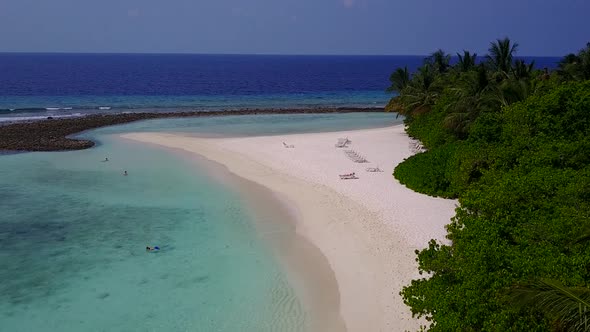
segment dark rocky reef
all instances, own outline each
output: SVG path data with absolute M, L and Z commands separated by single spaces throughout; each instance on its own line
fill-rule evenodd
M 86 149 L 92 147 L 95 143 L 91 141 L 68 138 L 66 137 L 87 130 L 107 126 L 127 123 L 142 120 L 168 118 L 217 116 L 242 115 L 273 114 L 301 114 L 371 112 L 383 112 L 382 108 L 315 108 L 313 109 L 254 109 L 219 111 L 203 111 L 156 113 L 127 113 L 91 115 L 72 118 L 60 118 L 56 119 L 49 117 L 45 120 L 21 122 L 15 122 L 0 126 L 0 151 L 57 151 Z

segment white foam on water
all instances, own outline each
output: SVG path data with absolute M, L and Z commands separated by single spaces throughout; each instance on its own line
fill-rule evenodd
M 65 118 L 80 117 L 84 115 L 80 113 L 73 113 L 75 114 L 56 115 L 52 115 L 32 116 L 20 116 L 4 117 L 0 117 L 0 122 L 20 122 L 25 121 L 44 120 L 50 117 L 55 118 L 53 119 L 60 118 Z

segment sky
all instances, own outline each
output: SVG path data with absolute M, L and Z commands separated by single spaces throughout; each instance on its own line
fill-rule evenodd
M 582 49 L 590 39 L 590 0 L 131 0 L 0 0 L 0 52 L 77 52 L 144 53 L 285 54 L 313 54 L 422 55 L 431 53 L 439 48 L 451 53 L 460 52 L 465 49 L 484 55 L 491 41 L 507 36 L 520 44 L 518 55 L 560 56 Z

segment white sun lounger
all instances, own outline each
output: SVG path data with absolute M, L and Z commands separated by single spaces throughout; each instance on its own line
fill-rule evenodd
M 340 148 L 348 147 L 347 146 L 348 144 L 352 142 L 346 138 L 338 138 L 338 140 L 336 144 L 335 143 L 335 147 Z
M 345 154 L 354 162 L 359 163 L 367 163 L 368 161 L 368 160 L 356 152 L 352 150 L 344 150 Z
M 284 142 L 283 143 L 284 147 L 287 148 L 294 148 L 294 145 L 289 145 Z

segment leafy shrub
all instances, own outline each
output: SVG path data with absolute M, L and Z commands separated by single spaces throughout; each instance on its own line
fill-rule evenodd
M 554 317 L 546 316 L 533 308 L 514 308 L 506 294 L 512 286 L 538 278 L 555 279 L 567 286 L 588 287 L 590 280 L 590 241 L 577 242 L 578 237 L 590 231 L 590 81 L 554 86 L 494 113 L 483 113 L 474 121 L 467 140 L 435 144 L 428 152 L 411 157 L 399 165 L 394 172 L 395 177 L 410 188 L 427 194 L 459 198 L 460 207 L 447 228 L 452 245 L 444 245 L 431 241 L 428 248 L 418 252 L 419 270 L 430 277 L 412 281 L 401 293 L 405 302 L 415 315 L 426 316 L 431 322 L 430 331 L 536 331 L 561 330 Z M 439 115 L 433 114 L 431 119 L 421 121 L 415 133 L 428 137 L 428 126 L 435 127 Z M 409 132 L 415 124 L 409 121 Z

